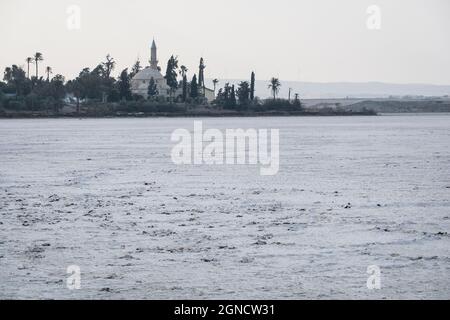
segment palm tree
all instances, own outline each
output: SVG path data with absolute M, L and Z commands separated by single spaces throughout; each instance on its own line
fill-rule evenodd
M 185 66 L 184 65 L 180 66 L 180 74 L 183 78 L 185 76 L 188 70 L 189 69 Z
M 276 96 L 278 93 L 281 86 L 281 84 L 278 78 L 276 78 L 272 77 L 268 86 L 269 89 L 271 89 L 274 99 L 275 100 L 276 100 Z
M 49 66 L 47 66 L 46 69 L 47 78 L 47 82 L 51 81 L 50 80 L 50 74 L 54 73 L 52 72 L 52 68 Z
M 33 63 L 33 59 L 32 57 L 28 57 L 26 58 L 27 66 L 27 77 L 30 78 L 30 63 Z
M 4 81 L 8 82 L 12 80 L 12 71 L 11 67 L 6 67 L 4 71 L 4 75 L 3 80 L 6 80 Z
M 34 59 L 36 66 L 35 68 L 36 72 L 36 79 L 38 79 L 38 63 L 39 61 L 43 61 L 44 60 L 43 57 L 42 53 L 38 52 L 36 52 L 33 58 L 34 58 Z
M 219 80 L 215 78 L 212 82 L 213 82 L 214 90 L 214 95 L 215 97 L 215 93 L 216 87 L 219 82 Z

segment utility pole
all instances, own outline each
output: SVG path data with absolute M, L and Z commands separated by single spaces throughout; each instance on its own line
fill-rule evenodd
M 289 88 L 288 98 L 288 102 L 290 102 L 291 92 L 292 88 Z

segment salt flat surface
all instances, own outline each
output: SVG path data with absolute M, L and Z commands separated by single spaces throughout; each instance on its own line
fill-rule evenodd
M 177 128 L 192 129 L 194 119 L 40 119 L 0 121 L 0 298 L 121 299 L 202 298 L 286 298 L 295 299 L 316 298 L 387 299 L 391 298 L 450 299 L 450 115 L 404 115 L 369 117 L 306 117 L 202 119 L 206 128 L 280 128 L 280 170 L 277 176 L 260 176 L 258 166 L 215 166 L 209 165 L 176 166 L 170 160 L 170 133 Z M 81 267 L 81 290 L 66 289 L 66 267 L 74 264 Z M 369 290 L 366 286 L 368 265 L 378 265 L 381 269 L 381 290 Z

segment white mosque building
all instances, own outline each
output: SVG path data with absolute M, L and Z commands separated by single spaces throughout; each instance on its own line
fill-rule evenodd
M 162 75 L 158 66 L 157 53 L 157 49 L 154 39 L 151 46 L 151 53 L 150 66 L 145 67 L 145 68 L 137 73 L 131 80 L 131 89 L 132 93 L 147 98 L 148 94 L 148 86 L 152 77 L 156 85 L 159 96 L 169 97 L 170 93 L 170 88 L 167 84 L 166 80 L 163 75 Z M 203 94 L 209 103 L 215 99 L 214 90 L 204 87 L 206 88 L 199 88 L 201 94 Z M 176 90 L 174 97 L 177 98 L 182 96 L 182 89 L 181 87 Z M 188 84 L 188 88 L 190 87 Z

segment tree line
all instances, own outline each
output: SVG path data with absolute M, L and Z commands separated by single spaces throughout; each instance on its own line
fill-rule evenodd
M 68 81 L 60 74 L 53 75 L 53 69 L 49 66 L 45 67 L 43 74 L 39 74 L 41 63 L 45 61 L 42 53 L 38 52 L 25 59 L 26 71 L 21 67 L 15 64 L 5 68 L 3 79 L 0 83 L 0 107 L 8 109 L 38 111 L 46 110 L 58 113 L 63 106 L 68 103 L 68 96 L 75 101 L 76 111 L 80 112 L 82 104 L 111 105 L 118 104 L 125 107 L 129 104 L 145 101 L 144 97 L 132 93 L 131 86 L 131 81 L 136 74 L 143 69 L 139 59 L 129 68 L 123 69 L 116 79 L 112 75 L 117 63 L 109 53 L 94 69 L 83 68 L 76 78 Z M 172 55 L 168 61 L 164 77 L 169 88 L 169 94 L 167 98 L 159 93 L 155 79 L 150 79 L 147 90 L 147 101 L 161 105 L 186 104 L 194 106 L 207 104 L 205 97 L 205 80 L 204 71 L 206 67 L 202 57 L 199 62 L 198 73 L 194 73 L 190 81 L 188 81 L 188 68 L 184 65 L 179 66 L 178 57 Z M 301 105 L 297 95 L 294 101 L 276 98 L 282 83 L 276 78 L 272 78 L 267 86 L 272 92 L 273 99 L 262 101 L 255 95 L 255 73 L 251 72 L 249 81 L 242 81 L 237 86 L 227 83 L 215 93 L 220 80 L 212 79 L 216 99 L 211 105 L 220 108 L 241 110 L 245 109 L 256 110 L 287 107 L 300 109 Z M 174 97 L 175 93 L 179 88 L 182 92 L 180 96 Z M 34 64 L 34 75 L 30 69 Z

